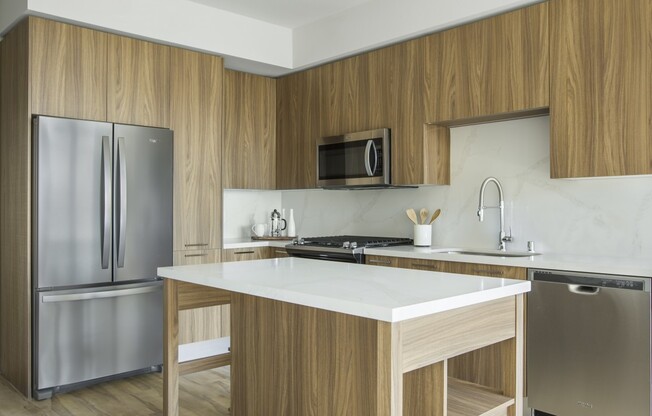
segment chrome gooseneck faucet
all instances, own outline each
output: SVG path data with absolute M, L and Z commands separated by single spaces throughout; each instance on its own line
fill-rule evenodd
M 481 223 L 484 218 L 484 209 L 489 209 L 498 208 L 500 211 L 500 222 L 499 245 L 499 250 L 506 251 L 506 242 L 511 242 L 512 240 L 511 229 L 509 237 L 506 235 L 504 229 L 504 199 L 502 186 L 498 180 L 494 177 L 488 177 L 482 183 L 479 196 L 479 204 L 477 214 Z M 499 194 L 499 206 L 484 206 L 484 195 L 486 186 L 491 182 L 495 183 Z

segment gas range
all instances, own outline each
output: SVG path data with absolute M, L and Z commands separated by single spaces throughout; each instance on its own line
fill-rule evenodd
M 291 244 L 286 246 L 286 250 L 290 256 L 345 262 L 358 263 L 364 263 L 364 249 L 367 248 L 383 247 L 401 245 L 409 245 L 413 244 L 413 240 L 408 238 L 398 237 L 382 237 L 360 236 L 345 235 L 341 236 L 317 237 L 310 237 L 297 239 Z

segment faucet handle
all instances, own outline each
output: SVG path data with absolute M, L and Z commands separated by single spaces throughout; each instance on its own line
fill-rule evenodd
M 512 232 L 512 228 L 510 225 L 509 234 L 509 235 L 504 236 L 501 240 L 504 242 L 512 242 L 513 240 Z

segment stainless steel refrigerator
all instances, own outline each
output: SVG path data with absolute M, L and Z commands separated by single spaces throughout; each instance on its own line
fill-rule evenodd
M 108 123 L 39 116 L 34 118 L 33 173 L 33 346 L 34 397 L 49 398 L 53 392 L 70 390 L 97 381 L 154 370 L 162 365 L 162 284 L 156 273 L 157 266 L 172 266 L 173 186 L 173 144 L 171 130 Z

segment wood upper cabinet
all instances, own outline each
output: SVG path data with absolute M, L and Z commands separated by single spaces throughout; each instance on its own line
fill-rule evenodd
M 320 68 L 316 68 L 289 75 L 277 79 L 276 109 L 277 113 L 277 131 L 276 136 L 277 150 L 276 173 L 277 189 L 307 189 L 316 187 L 316 139 L 321 136 L 319 131 L 320 119 Z
M 382 103 L 371 103 L 369 99 L 370 89 L 368 73 L 368 54 L 363 54 L 321 66 L 320 71 L 320 136 L 324 137 L 366 130 L 370 129 L 370 110 L 375 105 L 382 105 Z
M 548 3 L 542 3 L 482 20 L 427 37 L 431 81 L 433 86 L 430 92 L 434 109 L 432 121 L 448 123 L 452 125 L 462 124 L 466 121 L 479 121 L 514 117 L 513 113 L 544 113 L 549 105 L 549 80 Z
M 186 250 L 195 248 L 221 248 L 221 163 L 223 60 L 218 57 L 171 47 L 170 116 L 170 126 L 174 133 L 174 250 Z
M 108 62 L 107 119 L 111 122 L 158 127 L 170 127 L 170 47 L 149 42 L 115 35 L 108 35 Z
M 106 110 L 107 100 L 107 69 L 106 64 L 108 35 L 105 33 L 35 17 L 29 17 L 30 45 L 29 44 L 32 114 L 55 116 L 105 121 L 107 116 Z
M 224 84 L 223 177 L 224 188 L 243 189 L 276 189 L 276 80 L 266 77 L 225 69 Z
M 395 73 L 392 78 L 385 79 L 382 84 L 389 85 L 395 82 L 396 108 L 392 113 L 393 117 L 390 122 L 392 127 L 392 183 L 397 185 L 450 184 L 450 134 L 447 128 L 426 124 L 433 120 L 428 110 L 432 106 L 430 92 L 433 87 L 432 81 L 429 77 L 428 38 L 420 38 L 402 43 L 390 49 L 394 51 L 392 57 L 395 62 Z
M 652 174 L 652 93 L 652 3 L 648 0 L 550 0 L 551 38 L 551 177 L 558 178 L 645 174 Z

